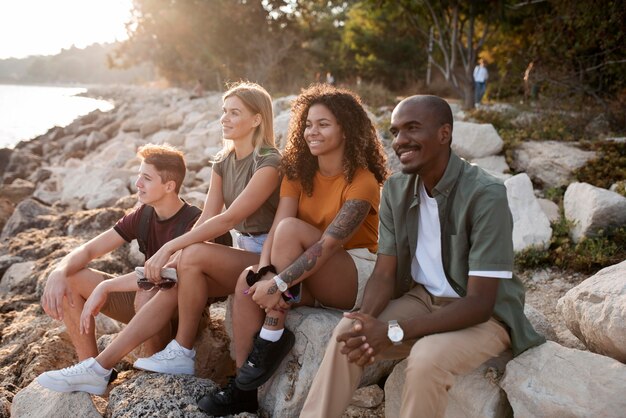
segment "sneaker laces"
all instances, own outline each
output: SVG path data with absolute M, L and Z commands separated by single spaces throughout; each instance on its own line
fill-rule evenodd
M 61 369 L 60 372 L 63 376 L 73 376 L 77 375 L 86 374 L 87 372 L 87 368 L 84 364 L 84 362 L 82 362 L 75 365 L 65 368 Z
M 168 346 L 160 352 L 156 353 L 152 356 L 154 359 L 161 360 L 168 360 L 173 359 L 177 357 L 184 356 L 184 353 L 179 349 L 173 348 Z

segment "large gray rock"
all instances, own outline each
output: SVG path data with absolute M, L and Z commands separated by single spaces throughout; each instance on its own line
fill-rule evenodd
M 605 268 L 568 291 L 558 302 L 557 306 L 569 330 L 581 340 L 590 351 L 609 356 L 622 362 L 626 362 L 626 260 L 618 264 Z
M 260 406 L 272 416 L 289 418 L 298 416 L 323 357 L 328 342 L 335 327 L 342 317 L 342 313 L 338 311 L 327 309 L 304 307 L 293 309 L 287 316 L 286 327 L 294 332 L 296 339 L 295 345 L 274 374 L 272 378 L 260 388 L 259 393 Z M 366 368 L 359 386 L 366 386 L 376 382 L 392 370 L 395 361 L 381 361 Z M 232 340 L 232 302 L 230 297 L 226 314 L 225 327 Z
M 335 327 L 342 317 L 341 313 L 333 310 L 302 307 L 294 310 L 288 314 L 286 326 L 293 331 L 296 336 L 296 342 L 291 352 L 283 362 L 274 375 L 266 384 L 262 386 L 259 394 L 261 406 L 273 416 L 287 417 L 298 417 L 318 368 L 322 360 L 328 342 Z M 390 372 L 395 362 L 389 361 L 376 363 L 366 368 L 364 375 L 359 386 L 369 385 L 375 383 L 382 377 Z
M 568 185 L 573 179 L 573 172 L 595 157 L 595 152 L 581 150 L 575 146 L 561 142 L 553 141 L 531 141 L 520 144 L 513 152 L 513 160 L 512 165 L 515 170 L 519 172 L 524 171 L 535 181 L 542 183 L 546 187 L 560 187 Z
M 48 225 L 48 221 L 45 217 L 53 212 L 51 209 L 32 199 L 26 199 L 18 204 L 4 226 L 0 235 L 0 239 L 14 236 L 20 232 L 24 231 L 30 228 L 40 228 Z
M 62 418 L 68 417 L 95 418 L 102 418 L 91 399 L 90 395 L 84 392 L 62 393 L 49 390 L 44 388 L 35 381 L 33 381 L 25 388 L 20 391 L 14 396 L 11 408 L 11 418 L 32 418 L 39 417 Z
M 555 341 L 559 341 L 558 336 L 552 325 L 546 316 L 544 315 L 538 310 L 527 303 L 524 306 L 524 313 L 529 320 L 533 327 L 537 332 L 541 334 L 548 340 Z
M 33 260 L 24 262 L 12 264 L 3 275 L 0 281 L 0 295 L 6 296 L 20 294 L 30 294 L 35 288 L 37 280 L 34 276 L 34 269 L 36 264 Z
M 512 412 L 505 395 L 498 385 L 499 378 L 504 370 L 506 363 L 510 357 L 510 352 L 506 352 L 500 357 L 489 360 L 469 374 L 458 377 L 455 383 L 448 392 L 448 404 L 444 418 L 507 418 L 513 416 Z M 400 411 L 402 390 L 405 382 L 406 359 L 394 367 L 394 369 L 385 384 L 385 417 L 398 417 Z
M 509 206 L 512 214 L 514 223 L 513 232 L 513 243 L 515 252 L 529 248 L 537 248 L 546 249 L 549 245 L 552 234 L 552 230 L 549 220 L 541 208 L 534 194 L 531 180 L 525 173 L 521 173 L 510 178 L 504 182 L 506 187 Z
M 558 205 L 552 201 L 548 199 L 539 198 L 537 200 L 541 208 L 548 218 L 551 223 L 557 223 L 561 218 L 560 210 Z
M 573 225 L 570 231 L 570 235 L 574 242 L 579 242 L 581 238 L 597 235 L 599 230 L 612 226 L 619 226 L 626 225 L 626 197 L 622 196 L 617 193 L 585 183 L 573 183 L 568 186 L 564 196 L 564 212 L 566 219 L 572 221 Z
M 492 124 L 480 124 L 468 122 L 454 121 L 452 148 L 460 157 L 471 160 L 498 154 L 503 149 L 503 142 Z
M 274 128 L 275 141 L 277 148 L 282 149 L 286 146 L 288 138 L 288 129 L 291 117 L 291 111 L 284 111 L 275 117 L 273 122 Z
M 490 172 L 502 174 L 510 171 L 509 167 L 504 156 L 498 155 L 485 156 L 487 157 L 476 158 L 471 161 L 471 163 L 477 165 L 482 168 Z
M 197 402 L 201 397 L 215 388 L 215 384 L 207 379 L 202 379 L 187 375 L 174 375 L 155 373 L 139 373 L 138 375 L 114 388 L 109 395 L 109 401 L 106 412 L 106 417 L 117 418 L 146 417 L 195 418 L 206 417 L 205 413 L 198 409 Z
M 563 347 L 553 342 L 548 341 L 544 344 L 526 351 L 508 363 L 505 374 L 500 384 L 506 393 L 516 418 L 589 417 L 617 418 L 623 416 L 626 409 L 626 398 L 623 391 L 626 386 L 626 366 L 611 358 L 588 352 Z

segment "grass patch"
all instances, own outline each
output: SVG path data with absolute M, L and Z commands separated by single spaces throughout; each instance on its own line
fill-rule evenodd
M 528 249 L 516 254 L 515 262 L 517 266 L 523 269 L 533 269 L 543 267 L 554 267 L 584 273 L 594 273 L 600 269 L 620 262 L 626 259 L 626 227 L 611 228 L 599 232 L 598 236 L 586 238 L 575 244 L 569 237 L 569 230 L 572 224 L 562 217 L 560 221 L 552 224 L 553 234 L 548 250 L 533 248 Z
M 593 142 L 585 142 L 581 144 L 582 148 L 596 152 L 597 157 L 579 169 L 574 173 L 578 181 L 588 183 L 598 187 L 607 189 L 614 183 L 626 180 L 626 143 L 622 142 L 604 141 L 597 141 Z

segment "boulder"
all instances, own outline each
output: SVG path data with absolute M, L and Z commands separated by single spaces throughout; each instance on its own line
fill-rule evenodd
M 468 122 L 455 121 L 453 129 L 452 149 L 462 158 L 469 160 L 495 155 L 499 153 L 503 147 L 503 142 L 492 124 L 480 124 Z
M 184 114 L 181 112 L 178 111 L 171 113 L 166 116 L 165 119 L 164 127 L 167 129 L 174 130 L 178 129 L 183 123 L 184 119 Z
M 48 220 L 44 218 L 51 213 L 51 209 L 30 198 L 19 203 L 6 223 L 0 235 L 0 240 L 8 237 L 12 237 L 21 232 L 31 228 L 40 228 L 48 225 Z
M 568 291 L 558 302 L 557 307 L 563 318 L 568 329 L 582 341 L 589 350 L 601 354 L 611 357 L 622 362 L 626 362 L 626 260 L 618 264 L 605 268 Z
M 561 218 L 560 210 L 558 205 L 552 201 L 548 199 L 538 198 L 537 200 L 540 206 L 544 213 L 548 218 L 551 223 L 557 223 Z
M 0 232 L 14 211 L 15 205 L 9 200 L 5 198 L 0 198 Z
M 287 317 L 286 327 L 294 332 L 296 339 L 294 347 L 281 364 L 271 379 L 259 389 L 259 396 L 260 406 L 272 416 L 289 417 L 297 417 L 303 405 L 313 380 L 321 362 L 328 342 L 335 327 L 342 317 L 342 313 L 335 310 L 306 307 L 301 307 L 292 310 Z M 391 371 L 396 361 L 382 361 L 367 367 L 359 386 L 365 386 L 375 383 Z M 231 320 L 232 298 L 228 299 L 225 323 L 226 328 L 232 340 L 232 324 Z
M 110 391 L 108 405 L 106 411 L 106 416 L 113 417 L 156 417 L 160 416 L 194 418 L 207 417 L 204 413 L 198 409 L 197 401 L 208 392 L 215 390 L 216 386 L 212 381 L 188 375 L 173 375 L 157 373 L 138 373 L 133 377 L 122 383 Z
M 574 242 L 578 242 L 584 237 L 592 237 L 598 234 L 600 230 L 612 226 L 616 227 L 626 225 L 626 197 L 620 195 L 620 194 L 585 183 L 580 183 L 576 182 L 569 185 L 564 196 L 564 212 L 566 219 L 572 221 L 573 225 L 570 231 L 570 236 Z
M 146 120 L 142 121 L 141 126 L 140 124 L 139 132 L 142 138 L 145 138 L 150 135 L 157 132 L 161 129 L 161 122 L 160 118 L 156 117 L 151 117 Z
M 288 137 L 288 130 L 289 124 L 291 117 L 291 111 L 284 111 L 274 118 L 273 124 L 274 126 L 274 131 L 276 147 L 280 149 L 284 149 L 287 143 Z
M 35 184 L 27 180 L 17 178 L 10 184 L 0 185 L 0 199 L 6 199 L 13 203 L 13 204 L 17 204 L 23 200 L 28 197 L 34 192 L 35 188 Z
M 516 418 L 565 417 L 623 417 L 626 409 L 626 398 L 623 391 L 626 386 L 626 365 L 607 357 L 592 353 L 563 347 L 553 342 L 549 341 L 539 346 L 528 350 L 509 362 L 500 384 L 506 393 Z
M 515 170 L 519 172 L 525 172 L 530 176 L 533 181 L 540 183 L 546 188 L 551 187 L 560 187 L 567 186 L 573 179 L 573 172 L 595 157 L 595 153 L 591 151 L 584 151 L 573 145 L 556 141 L 528 141 L 520 144 L 517 148 L 513 150 L 513 160 L 512 165 Z
M 537 332 L 541 334 L 548 340 L 555 341 L 559 341 L 557 334 L 547 317 L 538 310 L 527 303 L 524 306 L 524 314 L 529 320 L 533 327 Z
M 513 217 L 513 238 L 514 250 L 517 252 L 529 248 L 537 248 L 546 249 L 549 245 L 552 234 L 552 229 L 550 226 L 550 222 L 538 203 L 533 191 L 532 184 L 529 177 L 525 173 L 521 173 L 510 178 L 504 182 L 506 187 L 509 206 Z
M 373 408 L 379 406 L 383 402 L 384 398 L 384 391 L 377 385 L 372 385 L 363 387 L 356 390 L 349 405 L 366 408 Z
M 482 168 L 490 172 L 499 173 L 507 173 L 511 170 L 508 165 L 504 156 L 498 155 L 493 155 L 480 158 L 476 158 L 471 161 L 471 163 L 477 165 Z
M 36 263 L 33 261 L 27 261 L 13 264 L 9 267 L 0 280 L 0 295 L 7 296 L 32 293 L 35 289 L 37 281 L 36 277 L 34 275 L 34 268 Z
M 28 151 L 24 149 L 16 149 L 9 155 L 9 162 L 4 169 L 3 180 L 1 183 L 9 184 L 18 178 L 26 179 L 40 167 L 42 163 L 42 159 L 40 156 Z
M 32 381 L 27 387 L 23 389 L 14 396 L 11 408 L 11 418 L 18 418 L 43 417 L 66 417 L 103 418 L 96 408 L 89 394 L 84 392 L 62 393 L 49 390 L 44 388 L 35 381 Z
M 498 385 L 499 380 L 507 362 L 511 356 L 510 352 L 505 352 L 502 356 L 489 360 L 468 374 L 457 377 L 456 382 L 448 392 L 448 404 L 444 418 L 463 418 L 467 417 L 502 418 L 512 417 L 513 415 L 505 394 Z M 403 360 L 394 369 L 385 383 L 385 417 L 398 417 L 400 411 L 402 391 L 404 385 L 407 360 Z

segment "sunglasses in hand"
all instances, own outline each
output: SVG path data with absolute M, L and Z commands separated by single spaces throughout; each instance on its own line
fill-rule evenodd
M 155 288 L 159 290 L 168 290 L 172 288 L 176 285 L 177 281 L 169 279 L 164 279 L 158 283 L 154 283 L 149 280 L 145 278 L 137 279 L 137 284 L 139 289 L 149 291 Z
M 175 268 L 163 268 L 161 271 L 161 279 L 162 279 L 159 283 L 155 283 L 145 278 L 144 271 L 144 267 L 136 267 L 135 271 L 138 277 L 137 284 L 140 289 L 149 291 L 155 288 L 158 290 L 167 290 L 172 288 L 176 285 L 177 281 L 177 276 Z

